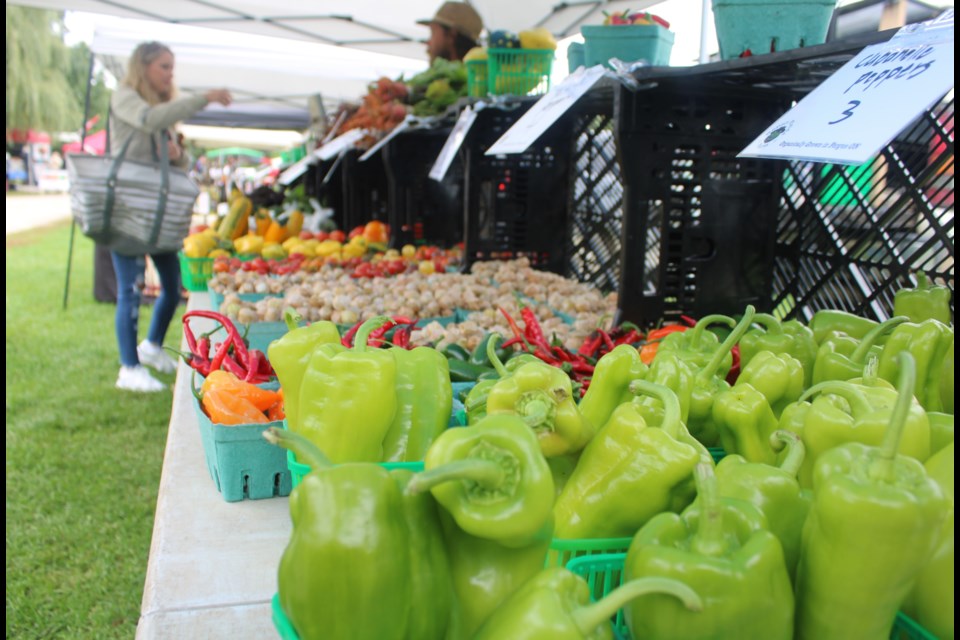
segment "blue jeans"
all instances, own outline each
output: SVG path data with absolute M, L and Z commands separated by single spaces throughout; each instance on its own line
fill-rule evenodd
M 137 335 L 140 303 L 146 263 L 145 256 L 128 256 L 110 252 L 117 280 L 117 304 L 115 322 L 121 364 L 125 366 L 135 366 L 139 364 L 137 352 Z M 150 256 L 157 270 L 161 285 L 161 292 L 155 303 L 147 338 L 152 343 L 162 345 L 165 335 L 175 313 L 180 299 L 180 273 L 177 253 L 158 253 Z

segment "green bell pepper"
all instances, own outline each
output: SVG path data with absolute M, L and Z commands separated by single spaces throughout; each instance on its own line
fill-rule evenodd
M 918 323 L 931 318 L 947 325 L 952 324 L 952 315 L 950 307 L 950 302 L 952 294 L 950 288 L 940 285 L 933 285 L 925 272 L 917 272 L 915 276 L 917 281 L 916 288 L 901 288 L 894 293 L 894 315 L 900 315 L 907 316 L 911 322 Z
M 513 357 L 504 364 L 497 354 L 497 347 L 501 340 L 501 336 L 492 331 L 485 345 L 488 360 L 492 365 L 493 377 L 480 379 L 470 392 L 464 402 L 464 406 L 468 425 L 475 424 L 487 415 L 487 401 L 490 391 L 500 379 L 509 377 L 521 365 L 533 362 L 542 363 L 540 359 L 531 354 L 519 354 Z
M 450 565 L 454 599 L 450 627 L 446 640 L 472 640 L 480 626 L 518 589 L 541 571 L 551 542 L 551 528 L 544 529 L 542 538 L 532 540 L 524 546 L 507 547 L 494 540 L 471 535 L 463 531 L 446 511 L 441 509 L 440 518 Z M 434 609 L 432 605 L 426 605 L 427 611 L 442 613 L 442 609 Z
M 720 497 L 717 479 L 710 464 L 700 463 L 696 470 L 697 502 L 681 514 L 662 513 L 653 518 L 636 533 L 627 552 L 624 573 L 627 580 L 649 577 L 671 578 L 685 582 L 703 598 L 703 611 L 689 612 L 671 598 L 653 595 L 633 601 L 625 607 L 626 620 L 633 638 L 668 639 L 682 638 L 689 640 L 724 638 L 775 640 L 792 638 L 794 618 L 794 597 L 780 542 L 768 529 L 765 517 L 755 506 L 744 501 Z
M 790 353 L 794 357 L 801 362 L 804 372 L 804 388 L 811 386 L 813 372 L 818 346 L 813 332 L 809 327 L 798 320 L 791 320 L 781 323 L 783 331 L 794 339 L 794 346 Z
M 856 339 L 861 339 L 871 330 L 876 327 L 879 323 L 873 320 L 845 311 L 830 309 L 816 311 L 808 324 L 813 333 L 815 341 L 819 345 L 830 333 L 839 332 Z
M 489 391 L 486 404 L 487 416 L 507 414 L 519 416 L 535 433 L 544 456 L 548 458 L 580 451 L 593 436 L 594 428 L 582 415 L 574 399 L 571 380 L 564 371 L 539 360 L 521 365 L 513 374 L 499 380 Z
M 887 320 L 873 328 L 860 340 L 843 335 L 827 338 L 820 344 L 814 366 L 812 380 L 814 384 L 830 380 L 848 380 L 862 376 L 870 355 L 877 357 L 883 352 L 877 341 L 884 338 L 898 326 L 909 320 L 905 317 L 899 316 Z
M 778 421 L 765 396 L 750 384 L 738 382 L 734 387 L 718 394 L 712 408 L 715 423 L 718 429 L 720 441 L 727 454 L 738 454 L 750 462 L 771 465 L 776 463 L 776 455 L 770 445 L 770 438 L 778 427 Z
M 931 457 L 945 447 L 954 442 L 954 432 L 955 422 L 954 415 L 941 412 L 928 412 L 927 413 L 930 425 L 930 453 Z
M 952 340 L 949 346 L 942 361 L 939 374 L 939 380 L 940 396 L 942 411 L 952 414 L 954 413 L 954 396 L 955 392 L 954 377 L 955 373 L 954 366 L 954 343 Z
M 622 344 L 603 355 L 597 362 L 590 384 L 579 405 L 580 413 L 597 429 L 605 425 L 615 408 L 621 404 L 632 400 L 634 396 L 629 392 L 629 385 L 633 380 L 645 378 L 649 368 L 641 361 L 638 350 L 629 344 Z
M 408 496 L 404 490 L 412 475 L 409 471 L 388 471 L 378 464 L 361 463 L 334 465 L 311 443 L 297 433 L 271 427 L 263 435 L 270 441 L 293 451 L 313 469 L 290 494 L 289 507 L 293 526 L 291 536 L 279 562 L 278 591 L 281 606 L 301 639 L 387 638 L 392 639 L 419 638 L 441 640 L 446 637 L 453 607 L 451 574 L 436 504 L 429 496 Z
M 778 466 L 749 462 L 740 455 L 727 455 L 716 464 L 716 473 L 720 496 L 740 499 L 755 505 L 765 515 L 770 530 L 781 542 L 788 573 L 793 582 L 800 554 L 801 532 L 811 504 L 812 492 L 800 489 L 797 477 L 804 455 L 804 447 L 798 435 L 786 430 L 776 430 L 770 438 L 773 449 L 785 451 Z
M 771 314 L 759 313 L 754 316 L 753 324 L 759 325 L 759 328 L 750 328 L 739 341 L 741 370 L 751 361 L 756 354 L 762 351 L 767 351 L 777 354 L 785 353 L 792 354 L 797 345 L 793 336 L 785 332 L 780 320 Z
M 759 351 L 741 371 L 734 388 L 740 384 L 748 383 L 766 398 L 775 416 L 779 418 L 786 406 L 798 400 L 805 389 L 803 367 L 800 361 L 787 353 L 776 354 L 769 351 Z
M 748 305 L 741 319 L 718 347 L 714 351 L 711 360 L 694 372 L 690 398 L 690 408 L 686 424 L 691 434 L 707 447 L 717 446 L 719 442 L 719 431 L 712 414 L 712 406 L 717 395 L 729 389 L 730 385 L 725 379 L 729 367 L 723 372 L 721 365 L 749 328 L 755 315 L 755 307 Z
M 876 446 L 883 442 L 890 418 L 890 412 L 898 397 L 897 391 L 886 382 L 854 379 L 850 381 L 832 381 L 821 383 L 807 390 L 801 398 L 801 403 L 812 397 L 814 398 L 808 411 L 803 412 L 802 420 L 789 423 L 781 416 L 780 427 L 795 431 L 804 442 L 806 453 L 799 475 L 801 487 L 812 488 L 814 479 L 814 468 L 819 457 L 838 445 L 853 442 Z M 929 419 L 920 404 L 914 399 L 908 413 L 902 437 L 898 440 L 901 454 L 923 461 L 930 456 L 930 434 Z
M 348 349 L 338 344 L 323 344 L 314 350 L 301 385 L 300 398 L 302 433 L 322 450 L 327 457 L 335 463 L 352 462 L 383 462 L 383 441 L 394 422 L 397 407 L 396 386 L 396 358 L 386 350 L 367 347 L 367 340 L 370 332 L 388 320 L 384 315 L 364 321 L 357 333 L 353 349 Z
M 900 367 L 899 392 L 887 417 L 887 429 L 878 448 L 854 441 L 833 447 L 817 458 L 813 480 L 814 502 L 804 526 L 797 578 L 797 640 L 822 640 L 858 638 L 887 638 L 899 609 L 918 576 L 935 552 L 941 526 L 950 508 L 950 501 L 917 459 L 896 454 L 914 405 L 915 363 L 907 352 L 897 357 Z
M 679 402 L 674 392 L 667 387 L 636 379 L 631 385 L 639 392 L 656 397 L 665 408 L 661 427 L 648 427 L 635 402 L 621 404 L 584 450 L 572 475 L 558 497 L 554 509 L 556 520 L 556 537 L 566 539 L 631 537 L 648 519 L 665 510 L 681 510 L 693 500 L 692 472 L 700 457 L 700 452 L 695 448 L 678 440 L 681 427 Z
M 552 529 L 552 511 L 554 496 L 553 480 L 535 435 L 518 416 L 510 414 L 489 415 L 477 424 L 467 428 L 447 429 L 431 445 L 424 460 L 425 471 L 417 474 L 406 489 L 410 493 L 430 491 L 443 508 L 448 511 L 462 530 L 471 535 L 493 540 L 507 547 L 527 546 L 532 541 L 550 537 L 548 531 Z
M 878 375 L 889 382 L 895 382 L 898 374 L 898 354 L 903 351 L 908 351 L 915 359 L 917 372 L 916 395 L 923 407 L 929 411 L 943 411 L 940 382 L 939 378 L 943 361 L 954 338 L 953 328 L 933 319 L 917 323 L 903 323 L 896 327 L 890 335 L 884 346 L 879 360 Z
M 938 484 L 951 503 L 951 508 L 939 532 L 938 545 L 933 557 L 923 569 L 902 609 L 937 638 L 946 639 L 954 637 L 954 570 L 954 498 L 954 445 L 952 441 L 948 446 L 930 458 L 924 465 L 928 476 Z
M 664 353 L 674 353 L 683 361 L 695 369 L 700 369 L 713 359 L 715 353 L 721 342 L 718 336 L 705 328 L 713 324 L 724 324 L 732 329 L 737 324 L 734 319 L 724 315 L 715 314 L 706 316 L 697 321 L 696 325 L 688 331 L 670 333 L 662 338 L 657 354 L 654 359 Z M 725 377 L 732 366 L 733 356 L 727 349 L 717 366 L 718 373 Z
M 632 600 L 652 594 L 661 594 L 677 599 L 687 610 L 696 611 L 702 609 L 703 602 L 695 592 L 681 581 L 659 578 L 643 578 L 622 584 L 599 601 L 590 603 L 590 587 L 583 578 L 562 567 L 551 567 L 543 570 L 514 593 L 481 627 L 473 640 L 614 640 L 610 619 L 623 606 Z
M 422 460 L 433 441 L 447 428 L 452 408 L 452 391 L 447 360 L 439 351 L 429 347 L 417 347 L 411 350 L 393 348 L 389 350 L 396 362 L 396 412 L 392 423 L 384 436 L 382 460 L 390 462 Z
M 688 366 L 682 362 L 676 354 L 667 353 L 655 358 L 649 368 L 646 380 L 671 389 L 677 397 L 680 407 L 680 421 L 686 423 L 689 413 L 694 374 Z M 662 422 L 663 406 L 659 399 L 653 396 L 646 395 L 633 401 L 646 419 L 650 419 L 651 415 L 657 415 L 656 422 Z M 597 425 L 598 429 L 603 426 Z
M 316 322 L 303 327 L 298 326 L 302 317 L 292 308 L 287 308 L 283 315 L 288 327 L 287 333 L 270 343 L 267 350 L 268 358 L 277 376 L 284 395 L 284 412 L 289 428 L 294 431 L 302 431 L 300 408 L 301 404 L 300 391 L 314 349 L 321 345 L 332 344 L 339 345 L 341 340 L 339 331 L 334 323 L 327 321 Z

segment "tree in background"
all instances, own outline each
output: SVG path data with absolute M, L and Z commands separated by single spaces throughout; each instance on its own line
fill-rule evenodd
M 6 129 L 35 129 L 49 131 L 78 130 L 83 123 L 83 111 L 91 51 L 84 43 L 71 48 L 63 42 L 64 25 L 62 12 L 8 5 L 6 13 Z M 92 87 L 90 117 L 100 113 L 102 121 L 105 117 L 110 93 L 103 81 L 102 74 L 98 74 Z

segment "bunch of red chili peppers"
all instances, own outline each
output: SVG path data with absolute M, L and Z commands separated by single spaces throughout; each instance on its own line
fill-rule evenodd
M 189 350 L 189 354 L 183 354 L 189 366 L 206 377 L 210 372 L 223 369 L 232 373 L 242 380 L 255 384 L 265 382 L 276 376 L 266 356 L 262 351 L 248 348 L 246 341 L 232 321 L 228 317 L 214 311 L 202 310 L 193 310 L 185 313 L 182 318 L 185 339 Z M 196 317 L 206 318 L 218 322 L 220 326 L 197 337 L 190 326 L 189 319 Z M 226 338 L 214 349 L 211 336 L 222 327 L 227 332 Z M 213 356 L 209 355 L 213 349 Z
M 413 348 L 411 341 L 411 336 L 418 320 L 402 316 L 393 316 L 390 320 L 370 332 L 367 343 L 368 346 L 379 348 L 390 345 L 408 350 Z M 355 335 L 365 320 L 360 320 L 341 336 L 341 344 L 348 348 L 353 347 Z M 392 335 L 388 340 L 387 335 L 393 329 Z

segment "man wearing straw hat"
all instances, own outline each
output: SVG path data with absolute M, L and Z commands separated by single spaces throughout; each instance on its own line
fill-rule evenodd
M 449 1 L 440 6 L 433 18 L 420 20 L 416 23 L 430 26 L 430 37 L 427 41 L 427 51 L 431 65 L 436 58 L 461 61 L 469 50 L 478 45 L 481 32 L 483 28 L 483 21 L 473 7 L 465 2 Z

